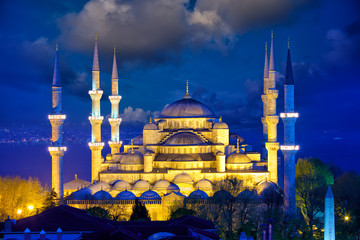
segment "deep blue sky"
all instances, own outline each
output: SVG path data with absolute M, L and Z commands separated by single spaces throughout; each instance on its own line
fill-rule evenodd
M 190 92 L 193 97 L 204 102 L 231 127 L 249 139 L 256 141 L 261 138 L 261 121 L 262 106 L 261 99 L 264 53 L 264 42 L 270 40 L 270 30 L 274 29 L 275 59 L 278 74 L 277 87 L 280 91 L 277 112 L 282 112 L 283 79 L 288 37 L 290 39 L 294 76 L 296 84 L 296 110 L 301 114 L 297 124 L 297 141 L 301 146 L 300 157 L 309 156 L 319 157 L 326 162 L 334 162 L 346 169 L 360 170 L 357 151 L 358 146 L 360 107 L 359 101 L 360 89 L 360 2 L 356 0 L 298 0 L 294 1 L 282 0 L 200 0 L 180 1 L 155 0 L 151 1 L 103 0 L 78 1 L 68 0 L 61 1 L 49 0 L 9 0 L 0 2 L 0 76 L 2 86 L 0 90 L 0 127 L 20 125 L 28 126 L 48 124 L 47 116 L 51 108 L 51 83 L 56 41 L 60 46 L 60 66 L 63 85 L 63 108 L 68 116 L 64 130 L 81 127 L 91 129 L 87 117 L 91 110 L 91 101 L 87 93 L 90 88 L 94 33 L 98 33 L 101 79 L 101 85 L 105 93 L 102 104 L 102 115 L 110 114 L 110 104 L 107 99 L 110 92 L 110 76 L 113 46 L 116 45 L 119 71 L 119 92 L 123 98 L 120 104 L 123 120 L 122 129 L 137 128 L 145 123 L 150 116 L 155 116 L 165 105 L 181 98 L 184 94 L 186 79 L 190 81 Z M 8 161 L 8 157 L 4 155 L 0 161 Z M 257 151 L 259 143 L 254 141 Z

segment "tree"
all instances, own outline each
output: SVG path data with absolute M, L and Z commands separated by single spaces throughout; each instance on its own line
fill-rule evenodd
M 113 220 L 113 216 L 109 213 L 109 211 L 101 207 L 95 206 L 97 207 L 92 207 L 87 209 L 87 213 L 90 215 L 95 216 L 101 218 L 110 219 L 108 220 Z
M 333 176 L 328 166 L 318 159 L 311 158 L 307 159 L 299 159 L 296 165 L 296 197 L 297 207 L 300 208 L 302 214 L 306 223 L 310 229 L 310 236 L 313 237 L 313 230 L 314 220 L 318 214 L 322 211 L 324 204 L 324 199 L 326 191 L 328 185 L 333 184 Z
M 145 205 L 141 203 L 137 198 L 135 201 L 135 203 L 133 206 L 133 211 L 130 217 L 130 221 L 151 221 L 151 219 L 149 215 L 148 211 L 145 206 Z
M 13 219 L 17 219 L 27 217 L 35 214 L 39 212 L 44 207 L 47 191 L 42 187 L 37 179 L 29 178 L 26 180 L 19 177 L 0 177 L 0 221 L 4 221 L 8 216 Z
M 196 211 L 191 209 L 181 208 L 179 208 L 171 212 L 170 217 L 170 219 L 173 219 L 185 216 L 194 216 L 196 215 Z
M 44 210 L 45 210 L 58 206 L 58 197 L 57 192 L 56 194 L 54 187 L 48 194 L 46 199 L 45 202 L 45 206 Z

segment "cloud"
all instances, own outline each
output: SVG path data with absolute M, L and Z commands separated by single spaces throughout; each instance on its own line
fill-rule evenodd
M 276 0 L 272 1 L 264 0 L 207 0 L 191 1 L 177 0 L 172 1 L 162 0 L 145 1 L 137 0 L 132 1 L 120 0 L 91 0 L 86 3 L 81 11 L 69 13 L 59 19 L 58 24 L 62 33 L 60 38 L 70 49 L 82 52 L 87 52 L 92 48 L 94 32 L 98 33 L 100 46 L 107 54 L 111 53 L 114 43 L 124 59 L 145 59 L 157 60 L 168 57 L 186 47 L 194 45 L 214 46 L 222 49 L 227 46 L 231 46 L 236 34 L 245 32 L 250 29 L 267 27 L 286 20 L 304 6 L 308 5 L 312 1 L 300 0 L 295 2 L 286 0 Z
M 120 116 L 122 119 L 122 125 L 127 125 L 125 126 L 133 127 L 142 128 L 145 124 L 149 122 L 150 117 L 155 118 L 159 116 L 159 112 L 152 112 L 149 110 L 145 111 L 144 109 L 140 108 L 134 108 L 130 106 L 128 106 L 128 107 L 124 109 L 124 111 Z

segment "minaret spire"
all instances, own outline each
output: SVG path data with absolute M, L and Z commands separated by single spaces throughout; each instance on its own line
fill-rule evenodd
M 281 145 L 280 148 L 284 156 L 284 168 L 283 172 L 284 180 L 284 202 L 285 212 L 287 215 L 296 216 L 295 186 L 295 155 L 299 149 L 299 145 L 295 145 L 295 124 L 298 117 L 298 113 L 294 112 L 294 81 L 292 71 L 292 67 L 290 53 L 290 48 L 288 48 L 287 57 L 287 62 L 285 78 L 284 89 L 284 112 L 280 114 L 284 124 L 284 145 Z
M 103 120 L 103 116 L 101 116 L 100 102 L 103 92 L 100 88 L 100 73 L 98 53 L 97 40 L 97 34 L 95 34 L 95 40 L 94 53 L 92 73 L 92 90 L 89 91 L 89 94 L 92 100 L 92 111 L 89 120 L 92 126 L 91 142 L 88 143 L 92 153 L 91 178 L 91 182 L 99 180 L 99 173 L 101 168 L 101 164 L 103 160 L 101 153 L 102 148 L 103 149 L 104 144 L 101 140 L 101 125 Z
M 271 71 L 275 71 L 274 55 L 273 37 L 273 31 L 271 31 L 271 42 L 270 57 L 269 70 Z
M 269 77 L 269 66 L 268 62 L 267 47 L 267 42 L 265 42 L 265 54 L 264 69 L 264 79 L 270 78 Z
M 62 91 L 60 75 L 58 56 L 58 44 L 56 44 L 56 51 L 54 69 L 52 85 L 52 113 L 48 117 L 52 126 L 52 141 L 51 145 L 48 149 L 52 158 L 52 188 L 57 194 L 60 200 L 64 199 L 63 198 L 63 155 L 67 148 L 63 146 L 62 137 L 62 125 L 67 116 L 61 114 L 62 110 L 62 103 L 61 99 Z
M 120 148 L 122 144 L 121 140 L 120 142 L 120 138 L 119 125 L 120 125 L 122 120 L 119 116 L 119 103 L 122 97 L 118 95 L 118 74 L 116 58 L 116 48 L 114 45 L 114 49 L 113 64 L 111 81 L 112 87 L 112 95 L 108 97 L 111 103 L 111 117 L 108 119 L 111 126 L 111 138 L 109 142 L 108 142 L 111 149 L 111 154 L 115 154 L 120 152 Z

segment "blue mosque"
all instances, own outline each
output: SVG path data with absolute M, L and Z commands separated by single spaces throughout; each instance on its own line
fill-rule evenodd
M 294 107 L 294 83 L 290 53 L 288 48 L 286 72 L 284 87 L 284 111 L 278 115 L 277 106 L 278 90 L 276 86 L 276 74 L 274 58 L 273 36 L 271 36 L 270 57 L 268 57 L 268 49 L 265 45 L 264 77 L 263 92 L 259 98 L 263 103 L 263 115 L 260 120 L 263 126 L 263 148 L 260 152 L 253 151 L 241 137 L 232 138 L 229 133 L 229 126 L 205 104 L 192 98 L 187 82 L 183 98 L 166 105 L 157 118 L 151 119 L 143 128 L 142 134 L 132 139 L 130 143 L 122 144 L 119 128 L 122 120 L 119 116 L 119 106 L 121 99 L 118 83 L 119 79 L 115 51 L 114 52 L 111 82 L 111 94 L 109 98 L 111 105 L 111 115 L 108 120 L 111 127 L 111 137 L 105 142 L 101 135 L 101 128 L 104 118 L 101 114 L 100 100 L 103 94 L 100 84 L 100 72 L 97 39 L 95 41 L 92 74 L 92 87 L 88 92 L 93 105 L 89 119 L 91 126 L 91 140 L 88 144 L 91 152 L 91 182 L 77 178 L 67 183 L 63 183 L 63 159 L 67 150 L 62 141 L 62 125 L 66 118 L 62 113 L 61 100 L 63 94 L 59 69 L 58 50 L 56 54 L 52 88 L 52 113 L 48 116 L 52 126 L 52 143 L 49 149 L 52 160 L 52 187 L 61 199 L 68 205 L 80 208 L 101 205 L 116 205 L 130 215 L 135 198 L 141 200 L 148 209 L 152 220 L 164 220 L 168 218 L 170 207 L 187 199 L 201 200 L 210 198 L 217 194 L 217 185 L 227 179 L 239 179 L 242 183 L 242 189 L 238 190 L 239 195 L 249 192 L 257 199 L 261 199 L 268 188 L 283 195 L 285 212 L 289 215 L 296 215 L 295 192 L 295 156 L 299 148 L 295 141 L 295 123 L 298 116 Z M 281 118 L 284 129 L 284 143 L 278 142 L 277 126 Z M 104 155 L 102 151 L 105 144 L 109 145 L 111 152 Z

